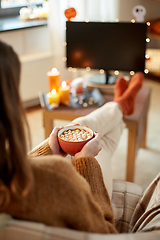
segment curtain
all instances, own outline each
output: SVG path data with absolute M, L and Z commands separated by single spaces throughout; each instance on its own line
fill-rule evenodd
M 61 80 L 64 80 L 68 78 L 74 78 L 85 75 L 85 70 L 75 70 L 70 73 L 66 67 L 65 56 L 65 33 L 66 17 L 64 16 L 64 12 L 67 8 L 72 7 L 76 9 L 77 15 L 74 20 L 77 21 L 84 21 L 87 19 L 90 21 L 114 21 L 118 15 L 118 8 L 119 0 L 49 0 L 49 8 L 48 25 L 50 33 L 51 45 L 52 50 L 53 54 L 53 67 L 56 67 L 60 72 L 61 76 Z

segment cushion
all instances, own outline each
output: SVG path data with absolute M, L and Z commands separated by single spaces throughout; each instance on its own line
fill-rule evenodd
M 120 233 L 128 233 L 130 230 L 130 222 L 135 208 L 141 197 L 143 192 L 141 187 L 138 185 L 134 183 L 128 182 L 121 180 L 115 180 L 114 179 L 113 184 L 112 204 L 114 214 L 116 230 Z
M 160 174 L 157 175 L 157 176 L 152 182 L 146 190 L 143 195 L 136 207 L 131 220 L 131 232 L 143 232 L 156 230 L 160 230 Z
M 92 234 L 73 230 L 54 227 L 49 227 L 44 225 L 44 224 L 12 219 L 6 215 L 3 222 L 3 231 L 0 232 L 0 240 L 20 240 L 18 239 L 28 240 L 32 239 L 37 240 L 47 239 L 48 240 L 87 240 L 85 239 L 92 240 L 124 240 L 124 239 L 128 240 L 130 239 L 135 240 L 139 239 L 140 240 L 160 239 L 160 231 L 148 232 L 125 233 L 123 234 L 108 234 L 110 235 L 102 234 Z M 146 193 L 156 193 L 153 191 L 148 191 L 142 195 L 142 191 L 141 187 L 133 183 L 127 182 L 120 180 L 113 180 L 113 188 L 112 203 L 113 209 L 115 216 L 116 227 L 121 231 L 118 232 L 128 232 L 130 225 L 129 223 L 131 219 L 134 225 L 137 221 L 137 220 L 142 212 L 136 212 L 140 203 L 144 198 Z M 150 229 L 157 222 L 158 214 L 148 223 L 150 225 Z M 152 202 L 148 201 L 147 207 L 152 207 Z M 154 187 L 159 187 L 158 185 L 154 183 L 156 180 L 152 183 L 156 186 Z M 159 183 L 159 177 L 158 175 L 157 180 Z M 134 207 L 136 207 L 136 211 L 134 211 Z M 147 228 L 147 223 L 144 227 Z M 156 190 L 160 192 L 159 191 L 160 188 Z M 151 188 L 153 187 L 151 183 Z M 152 196 L 155 194 L 151 194 Z

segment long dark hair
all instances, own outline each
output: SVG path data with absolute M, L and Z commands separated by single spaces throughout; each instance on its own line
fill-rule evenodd
M 27 192 L 29 188 L 32 183 L 32 179 L 31 168 L 27 159 L 26 128 L 23 126 L 28 126 L 26 121 L 25 112 L 21 100 L 19 91 L 20 79 L 20 62 L 18 56 L 10 46 L 1 41 L 0 42 L 0 179 L 1 185 L 5 185 L 8 189 L 17 194 L 23 195 Z

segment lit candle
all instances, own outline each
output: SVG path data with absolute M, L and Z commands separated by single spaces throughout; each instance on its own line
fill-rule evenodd
M 67 86 L 65 81 L 63 81 L 60 88 L 59 87 L 60 99 L 61 103 L 63 103 L 67 105 L 69 105 L 70 95 L 70 88 L 68 85 Z
M 59 104 L 60 102 L 60 96 L 58 92 L 57 93 L 55 89 L 52 90 L 52 91 L 47 94 L 48 99 L 49 103 L 50 104 L 54 103 L 55 104 Z
M 54 88 L 57 92 L 59 91 L 60 83 L 60 73 L 56 70 L 58 69 L 54 68 L 52 70 L 47 73 L 48 78 L 49 82 L 49 89 L 50 93 Z

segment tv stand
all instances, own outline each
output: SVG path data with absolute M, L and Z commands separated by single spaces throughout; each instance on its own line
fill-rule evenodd
M 96 84 L 101 84 L 114 85 L 116 81 L 117 77 L 118 76 L 107 74 L 103 73 L 105 74 L 96 74 L 89 77 L 87 77 L 87 82 L 93 83 Z
M 115 75 L 110 75 L 106 74 L 106 84 L 115 84 L 116 80 L 117 80 L 117 76 Z

